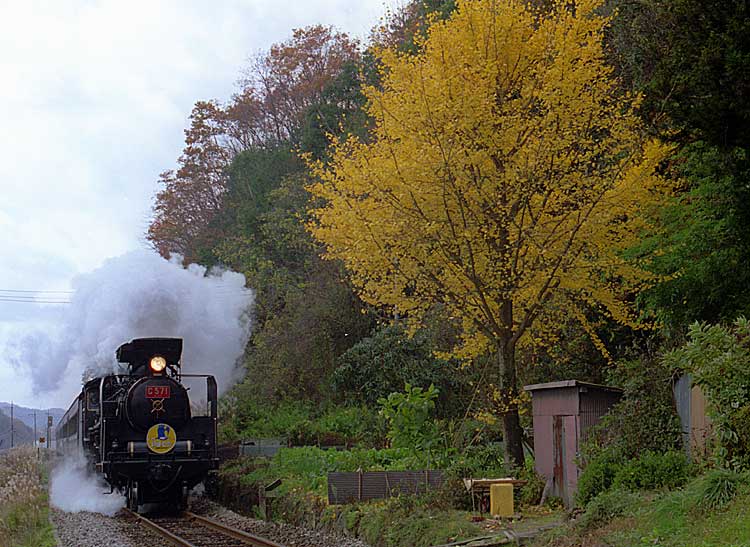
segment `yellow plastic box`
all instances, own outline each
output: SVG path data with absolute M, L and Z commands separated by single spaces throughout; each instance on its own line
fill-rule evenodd
M 492 516 L 507 517 L 512 517 L 514 514 L 513 484 L 492 484 L 490 487 L 490 513 Z

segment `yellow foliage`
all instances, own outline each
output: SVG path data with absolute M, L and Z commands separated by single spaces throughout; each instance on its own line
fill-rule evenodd
M 315 210 L 311 232 L 327 246 L 328 256 L 343 259 L 365 301 L 397 308 L 401 314 L 416 320 L 437 301 L 463 322 L 464 343 L 458 354 L 469 357 L 499 346 L 512 347 L 533 327 L 535 340 L 544 337 L 544 312 L 552 308 L 580 315 L 581 304 L 595 305 L 620 322 L 634 324 L 634 316 L 625 298 L 655 281 L 640 265 L 624 261 L 620 252 L 633 244 L 646 226 L 644 211 L 658 206 L 667 188 L 656 169 L 669 151 L 664 144 L 648 139 L 634 110 L 640 97 L 622 93 L 603 57 L 602 37 L 609 19 L 596 14 L 602 0 L 561 1 L 547 14 L 538 13 L 519 0 L 462 0 L 453 18 L 432 24 L 418 56 L 382 50 L 382 89 L 367 88 L 368 111 L 376 123 L 368 143 L 354 138 L 334 142 L 332 163 L 312 165 L 319 181 L 308 188 L 326 204 Z

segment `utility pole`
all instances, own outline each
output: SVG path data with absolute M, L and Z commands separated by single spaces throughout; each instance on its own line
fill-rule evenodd
M 52 423 L 52 416 L 50 415 L 49 408 L 47 411 L 47 428 L 46 445 L 47 449 L 50 449 L 51 445 L 51 429 L 53 424 Z
M 11 448 L 15 447 L 14 446 L 14 406 L 12 401 L 11 403 Z
M 33 446 L 36 447 L 37 459 L 38 461 L 40 457 L 40 453 L 39 440 L 37 436 L 37 429 L 36 410 L 33 411 L 34 425 L 34 429 Z

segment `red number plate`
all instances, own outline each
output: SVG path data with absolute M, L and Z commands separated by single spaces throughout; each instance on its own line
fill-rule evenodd
M 170 398 L 170 386 L 146 386 L 146 398 L 153 399 L 161 399 Z

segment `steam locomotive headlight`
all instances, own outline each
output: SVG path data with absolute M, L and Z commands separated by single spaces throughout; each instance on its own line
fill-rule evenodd
M 155 373 L 159 373 L 163 372 L 166 367 L 167 363 L 165 358 L 161 356 L 153 356 L 150 361 L 150 366 L 151 370 Z

